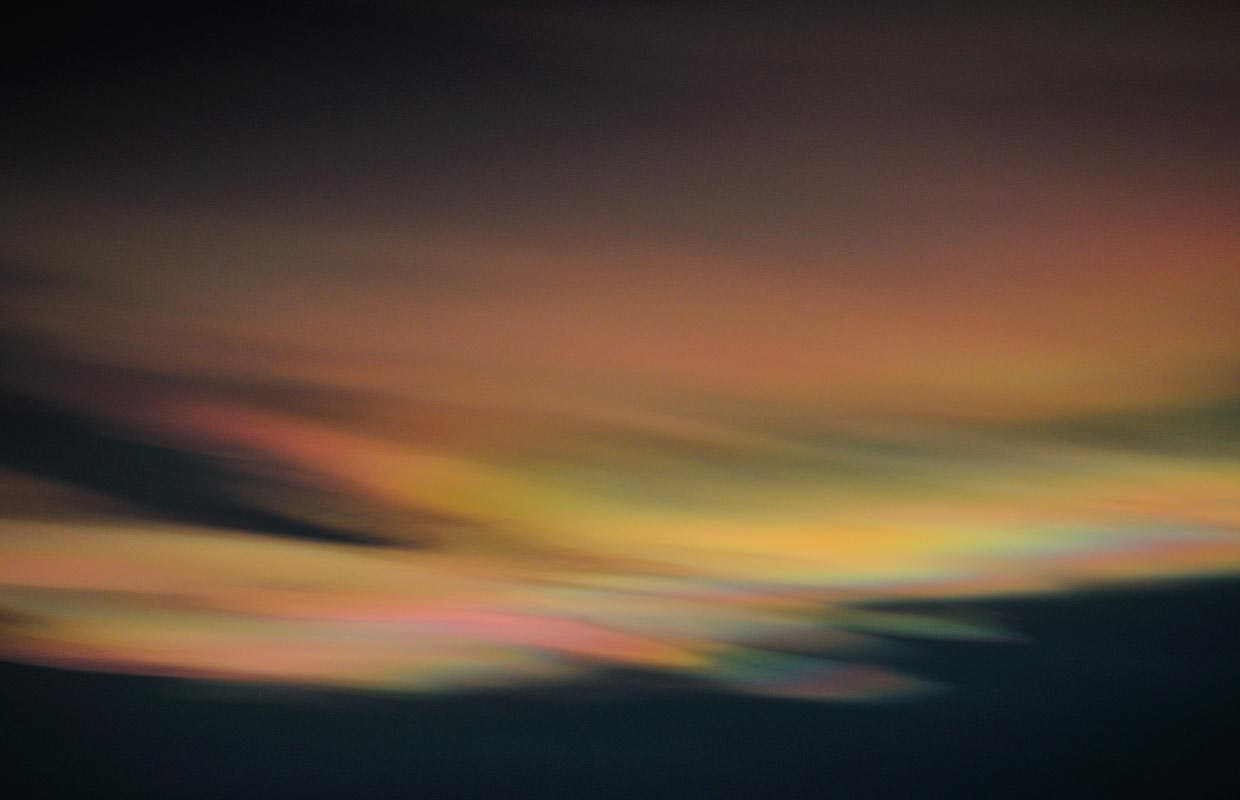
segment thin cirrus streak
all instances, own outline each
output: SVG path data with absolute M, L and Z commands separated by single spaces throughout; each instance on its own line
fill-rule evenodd
M 1230 408 L 1166 412 L 1134 443 L 1122 414 L 1084 437 L 1046 424 L 824 427 L 804 420 L 771 424 L 667 414 L 658 425 L 537 414 L 492 441 L 465 433 L 426 444 L 391 412 L 386 427 L 338 413 L 291 410 L 210 391 L 133 380 L 124 392 L 86 394 L 68 405 L 120 451 L 181 454 L 216 466 L 214 493 L 203 495 L 171 484 L 153 507 L 154 493 L 124 493 L 86 469 L 39 476 L 8 464 L 6 496 L 43 497 L 42 504 L 9 513 L 0 542 L 0 654 L 12 660 L 117 672 L 418 692 L 561 684 L 620 669 L 741 693 L 822 699 L 895 697 L 930 685 L 883 665 L 892 639 L 1018 642 L 1020 633 L 975 616 L 906 609 L 929 601 L 1026 593 L 1051 594 L 1104 585 L 1233 573 L 1240 570 L 1240 464 L 1229 449 Z M 298 528 L 249 530 L 202 510 L 223 496 L 236 508 L 365 536 L 316 539 Z M 481 407 L 458 412 L 488 431 L 488 411 Z M 85 459 L 94 446 L 67 440 L 56 445 Z M 196 511 L 178 518 L 178 502 Z

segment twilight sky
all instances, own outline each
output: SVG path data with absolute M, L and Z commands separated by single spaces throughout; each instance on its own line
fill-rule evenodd
M 589 6 L 265 2 L 31 9 L 4 50 L 5 123 L 0 131 L 0 304 L 7 442 L 0 467 L 2 654 L 11 659 L 113 670 L 425 690 L 564 678 L 598 662 L 670 671 L 742 691 L 823 698 L 906 690 L 917 681 L 882 671 L 878 633 L 898 629 L 929 637 L 1007 637 L 977 621 L 883 614 L 860 604 L 897 599 L 1067 590 L 1079 585 L 1232 572 L 1240 567 L 1236 399 L 1240 378 L 1240 12 L 1206 3 L 1047 6 L 1039 10 L 877 3 L 850 10 L 772 2 L 737 11 L 696 4 Z
M 135 360 L 195 358 L 229 371 L 255 345 L 374 362 L 375 377 L 432 364 L 473 371 L 533 371 L 610 394 L 612 385 L 739 394 L 845 410 L 1020 414 L 1177 401 L 1234 390 L 1240 345 L 1240 272 L 1236 265 L 1240 195 L 1237 15 L 1194 3 L 1102 10 L 916 10 L 879 4 L 861 13 L 790 4 L 728 13 L 690 6 L 416 12 L 412 3 L 310 4 L 243 10 L 214 4 L 173 11 L 100 6 L 93 16 L 51 10 L 29 24 L 11 55 L 8 96 L 16 98 L 5 133 L 5 264 L 14 326 Z M 12 295 L 53 287 L 29 304 Z

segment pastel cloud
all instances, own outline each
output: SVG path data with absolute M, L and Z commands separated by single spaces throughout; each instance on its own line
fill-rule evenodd
M 1240 568 L 1240 462 L 1209 454 L 1210 426 L 1189 446 L 1122 447 L 982 426 L 822 431 L 797 435 L 717 419 L 644 430 L 628 422 L 547 418 L 521 435 L 428 446 L 391 428 L 385 435 L 336 415 L 281 411 L 207 393 L 148 389 L 120 407 L 96 397 L 101 412 L 141 437 L 228 463 L 234 489 L 254 505 L 310 519 L 343 518 L 386 537 L 387 544 L 349 544 L 158 521 L 139 510 L 64 503 L 6 519 L 0 542 L 1 649 L 5 658 L 90 669 L 399 691 L 450 691 L 574 681 L 622 668 L 726 690 L 809 698 L 886 698 L 927 687 L 882 665 L 886 638 L 1020 641 L 1018 632 L 965 616 L 888 610 L 886 605 L 1236 573 Z M 275 489 L 261 477 L 281 475 Z

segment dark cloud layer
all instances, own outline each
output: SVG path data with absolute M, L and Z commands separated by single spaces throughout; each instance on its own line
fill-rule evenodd
M 334 528 L 250 505 L 235 494 L 238 485 L 273 482 L 255 475 L 260 471 L 228 458 L 193 452 L 145 441 L 112 426 L 105 420 L 55 407 L 42 400 L 4 394 L 0 398 L 0 443 L 0 467 L 28 473 L 113 498 L 162 519 L 313 541 L 360 543 L 377 543 L 383 539 L 367 532 Z

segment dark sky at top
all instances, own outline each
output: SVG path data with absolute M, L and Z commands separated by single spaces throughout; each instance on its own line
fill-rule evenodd
M 99 358 L 130 358 L 152 338 L 230 336 L 254 346 L 504 365 L 577 373 L 618 370 L 654 385 L 703 384 L 727 394 L 764 382 L 788 394 L 850 407 L 888 404 L 898 393 L 925 388 L 933 406 L 1026 412 L 1017 395 L 1071 408 L 1107 405 L 1140 392 L 1159 402 L 1230 390 L 1237 354 L 1235 238 L 1240 159 L 1233 141 L 1240 118 L 1240 16 L 1227 4 L 1062 4 L 1037 7 L 777 4 L 723 9 L 706 4 L 524 5 L 266 3 L 45 5 L 23 10 L 7 32 L 3 153 L 6 281 L 25 291 L 108 293 L 49 312 L 15 299 L 6 314 L 22 334 L 105 351 Z M 1017 394 L 971 384 L 961 375 L 1005 371 Z M 746 369 L 730 365 L 721 341 L 744 342 Z M 827 394 L 811 375 L 837 375 Z
M 302 3 L 44 6 L 12 27 L 7 83 L 6 168 L 31 189 L 73 191 L 123 202 L 154 201 L 232 207 L 274 202 L 308 214 L 431 215 L 455 225 L 654 228 L 664 236 L 722 236 L 739 224 L 760 230 L 816 207 L 862 215 L 891 211 L 892 195 L 915 195 L 935 169 L 969 182 L 968 169 L 1019 164 L 1026 180 L 1087 172 L 1154 192 L 1180 191 L 1221 201 L 1237 175 L 1229 134 L 1237 123 L 1238 15 L 1223 4 L 1112 4 L 1032 8 L 867 4 L 864 10 L 784 3 L 731 11 L 695 5 L 427 8 L 422 3 Z

